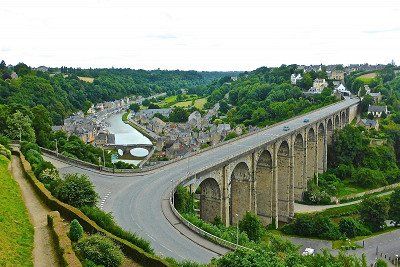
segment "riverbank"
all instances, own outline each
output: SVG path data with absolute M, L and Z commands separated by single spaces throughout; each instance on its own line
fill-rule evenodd
M 148 130 L 138 124 L 134 122 L 129 120 L 129 116 L 130 112 L 129 110 L 128 112 L 124 113 L 122 117 L 122 121 L 135 129 L 150 140 L 154 146 L 156 142 L 156 136 L 154 133 L 150 133 Z M 153 134 L 155 135 L 153 136 L 152 134 Z

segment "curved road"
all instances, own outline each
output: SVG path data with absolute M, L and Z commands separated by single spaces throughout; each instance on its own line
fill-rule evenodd
M 50 158 L 46 158 L 55 163 L 61 173 L 72 172 L 86 173 L 91 179 L 101 197 L 101 206 L 104 210 L 112 212 L 119 225 L 125 229 L 132 231 L 150 241 L 153 247 L 158 254 L 181 260 L 186 259 L 204 263 L 219 255 L 201 246 L 182 235 L 171 225 L 164 215 L 161 204 L 164 199 L 164 203 L 175 186 L 181 179 L 234 157 L 248 151 L 305 126 L 304 118 L 308 118 L 311 124 L 342 109 L 356 104 L 359 100 L 355 98 L 346 100 L 319 110 L 284 122 L 278 125 L 266 128 L 259 132 L 230 143 L 222 145 L 176 162 L 145 173 L 133 174 L 121 174 L 117 175 L 109 174 L 69 165 Z M 289 126 L 289 131 L 282 131 L 284 126 Z

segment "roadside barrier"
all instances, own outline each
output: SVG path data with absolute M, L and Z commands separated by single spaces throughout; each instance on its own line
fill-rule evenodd
M 93 234 L 96 233 L 100 233 L 112 239 L 121 248 L 125 255 L 131 258 L 144 266 L 157 267 L 170 266 L 166 261 L 148 253 L 147 253 L 140 248 L 127 241 L 116 236 L 98 226 L 95 222 L 90 219 L 78 209 L 72 206 L 62 202 L 55 198 L 36 177 L 33 172 L 30 164 L 19 150 L 13 149 L 12 154 L 19 157 L 21 160 L 21 168 L 26 179 L 31 183 L 41 200 L 52 209 L 57 211 L 66 219 L 70 221 L 77 219 L 86 232 Z

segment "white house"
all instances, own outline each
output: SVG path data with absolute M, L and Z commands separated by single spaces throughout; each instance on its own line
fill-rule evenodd
M 350 96 L 351 94 L 352 93 L 348 90 L 346 88 L 343 84 L 341 84 L 335 88 L 335 92 L 340 94 L 344 96 Z
M 295 75 L 297 74 L 291 74 L 291 84 L 295 85 L 297 82 L 298 81 L 302 79 L 302 76 L 299 74 Z
M 321 91 L 327 87 L 328 87 L 328 84 L 326 80 L 324 79 L 322 79 L 316 78 L 313 83 L 313 87 L 317 89 L 319 91 Z
M 373 114 L 374 117 L 381 117 L 383 113 L 388 114 L 387 106 L 383 106 L 369 105 L 368 110 L 368 114 Z

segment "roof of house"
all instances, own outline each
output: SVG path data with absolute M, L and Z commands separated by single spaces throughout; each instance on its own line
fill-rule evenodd
M 374 127 L 377 125 L 377 121 L 369 119 L 363 119 L 361 120 L 363 124 L 367 126 Z
M 382 106 L 370 105 L 368 108 L 368 112 L 386 112 L 387 110 L 387 106 Z

